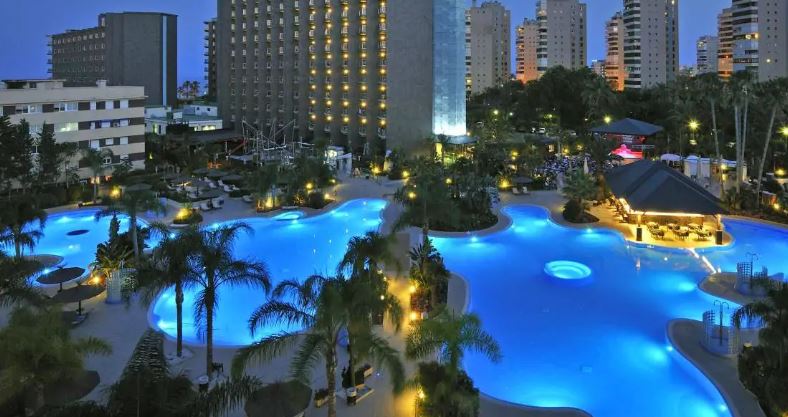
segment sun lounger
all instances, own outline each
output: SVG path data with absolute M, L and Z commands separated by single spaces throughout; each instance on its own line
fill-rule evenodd
M 224 200 L 220 197 L 221 198 L 216 198 L 212 200 L 211 201 L 211 205 L 215 208 L 222 208 L 224 203 Z
M 253 199 L 251 195 L 244 195 L 243 197 L 242 195 L 242 200 L 247 203 L 252 203 L 253 201 Z
M 523 185 L 522 190 L 523 195 L 529 195 L 530 193 L 526 186 L 524 186 Z
M 515 195 L 519 195 L 521 194 L 518 188 L 514 187 L 513 189 L 512 187 L 512 193 Z
M 223 185 L 223 190 L 228 193 L 232 192 L 232 188 L 231 187 L 227 185 Z
M 208 183 L 209 188 L 214 189 L 218 188 L 217 187 L 217 185 L 215 183 L 211 182 Z
M 202 211 L 211 211 L 212 209 L 208 202 L 201 202 L 199 206 Z

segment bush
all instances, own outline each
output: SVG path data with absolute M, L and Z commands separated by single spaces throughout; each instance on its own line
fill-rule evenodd
M 321 209 L 330 203 L 331 201 L 330 199 L 326 199 L 323 193 L 317 192 L 313 192 L 308 195 L 306 200 L 304 206 L 314 209 Z
M 195 210 L 191 210 L 189 215 L 185 217 L 180 217 L 182 218 L 177 217 L 173 220 L 173 224 L 180 225 L 185 225 L 198 224 L 203 221 L 203 217 L 199 211 Z
M 564 219 L 570 222 L 575 223 L 581 223 L 584 211 L 582 206 L 579 201 L 570 198 L 564 206 L 563 211 L 563 215 Z
M 249 194 L 245 191 L 240 189 L 236 190 L 234 190 L 229 193 L 229 197 L 232 198 L 239 198 L 243 196 L 244 195 Z
M 738 366 L 739 377 L 743 385 L 757 397 L 762 408 L 769 417 L 781 417 L 788 413 L 788 398 L 785 394 L 785 388 L 788 384 L 788 375 L 780 375 L 779 371 L 772 366 L 763 347 L 757 346 L 753 347 L 745 347 L 739 355 Z

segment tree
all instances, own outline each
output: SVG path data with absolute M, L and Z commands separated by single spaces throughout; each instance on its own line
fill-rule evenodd
M 42 268 L 39 261 L 24 258 L 20 259 L 6 256 L 4 253 L 0 252 L 0 307 L 27 306 L 41 307 L 46 305 L 47 298 L 35 287 L 30 282 L 31 277 Z
M 576 201 L 584 211 L 588 209 L 586 201 L 594 198 L 597 194 L 597 189 L 594 178 L 580 171 L 576 171 L 567 177 L 564 188 L 562 190 L 563 193 L 568 199 Z
M 423 235 L 428 235 L 431 224 L 438 222 L 450 225 L 456 222 L 457 214 L 451 198 L 449 187 L 446 187 L 443 171 L 438 163 L 424 159 L 419 159 L 414 163 L 413 174 L 409 179 L 408 183 L 396 192 L 394 198 L 405 207 L 397 222 L 398 228 L 406 225 L 421 226 Z
M 446 364 L 451 371 L 455 373 L 459 371 L 465 351 L 474 351 L 484 355 L 494 362 L 499 362 L 502 356 L 499 345 L 491 336 L 483 330 L 480 319 L 473 313 L 458 315 L 446 309 L 426 320 L 418 322 L 406 339 L 406 357 L 413 359 L 420 359 L 437 352 L 442 363 Z
M 763 174 L 765 165 L 768 155 L 769 145 L 774 133 L 775 120 L 779 111 L 788 103 L 788 83 L 784 77 L 782 79 L 761 84 L 762 91 L 760 95 L 765 106 L 770 109 L 770 115 L 769 122 L 764 143 L 763 153 L 760 162 L 757 180 L 758 180 L 756 193 L 758 207 L 761 203 L 761 192 L 764 181 Z
M 377 274 L 382 269 L 383 265 L 399 268 L 399 263 L 391 247 L 392 243 L 392 235 L 384 235 L 377 232 L 368 232 L 363 236 L 352 237 L 348 244 L 348 248 L 338 266 L 338 272 L 345 272 L 349 271 L 351 276 L 372 275 Z
M 3 359 L 3 369 L 0 379 L 0 403 L 12 397 L 28 392 L 32 393 L 33 401 L 25 405 L 27 415 L 40 409 L 44 404 L 44 390 L 48 385 L 65 380 L 69 380 L 83 371 L 83 357 L 92 354 L 110 354 L 111 348 L 105 341 L 92 337 L 72 340 L 59 311 L 51 310 L 34 311 L 26 308 L 19 308 L 12 312 L 7 326 L 0 331 L 0 355 Z
M 782 373 L 786 371 L 788 356 L 788 284 L 780 283 L 767 284 L 767 295 L 765 299 L 749 303 L 736 310 L 732 317 L 735 327 L 740 327 L 743 320 L 760 320 L 764 326 L 759 333 L 760 343 L 770 354 L 770 361 L 773 367 Z
M 166 213 L 166 208 L 156 196 L 154 193 L 148 190 L 125 191 L 119 198 L 110 200 L 107 207 L 96 214 L 97 219 L 104 216 L 116 215 L 119 211 L 125 213 L 129 216 L 129 232 L 131 236 L 135 265 L 139 263 L 140 259 L 140 245 L 138 241 L 138 219 L 141 214 L 148 212 L 153 212 L 159 214 Z
M 189 227 L 195 228 L 176 235 L 171 233 L 165 224 L 153 224 L 150 229 L 162 239 L 150 257 L 137 270 L 137 289 L 141 290 L 143 304 L 149 305 L 170 287 L 174 287 L 176 312 L 176 355 L 181 358 L 183 349 L 183 312 L 184 292 L 195 280 L 195 273 L 192 269 L 190 259 L 194 252 L 194 243 L 189 240 L 199 235 L 194 225 Z
M 40 207 L 40 202 L 34 197 L 27 195 L 21 195 L 13 198 L 0 206 L 0 226 L 2 229 L 0 232 L 0 241 L 4 244 L 13 244 L 15 257 L 18 259 L 22 258 L 24 249 L 32 250 L 38 241 L 43 235 L 43 229 L 47 219 L 47 212 Z
M 421 244 L 418 247 L 410 249 L 409 256 L 411 263 L 411 267 L 409 275 L 411 280 L 415 282 L 421 287 L 429 289 L 431 307 L 436 310 L 441 303 L 439 294 L 446 290 L 450 276 L 450 272 L 446 267 L 442 257 L 429 238 L 425 235 Z
M 257 209 L 267 208 L 268 209 L 278 206 L 277 201 L 277 185 L 280 177 L 278 164 L 271 163 L 267 163 L 251 173 L 248 179 L 250 186 L 254 191 L 257 202 Z
M 93 201 L 95 203 L 98 197 L 98 188 L 100 180 L 99 178 L 105 174 L 109 166 L 105 161 L 107 158 L 111 159 L 113 155 L 112 151 L 106 148 L 102 149 L 87 148 L 82 151 L 83 156 L 80 161 L 80 165 L 86 165 L 92 173 L 92 181 L 94 186 Z
M 270 276 L 264 264 L 257 262 L 235 259 L 233 252 L 234 241 L 243 233 L 252 233 L 252 228 L 244 223 L 239 222 L 231 225 L 227 225 L 211 230 L 187 230 L 186 233 L 192 233 L 186 239 L 194 244 L 194 250 L 190 260 L 194 278 L 193 286 L 196 291 L 194 307 L 194 316 L 195 324 L 205 336 L 206 344 L 206 375 L 212 375 L 213 357 L 213 321 L 217 306 L 219 290 L 225 286 L 246 286 L 253 290 L 261 287 L 268 293 L 270 289 Z
M 57 143 L 54 136 L 54 126 L 50 124 L 44 124 L 41 132 L 39 135 L 37 148 L 38 152 L 37 167 L 37 173 L 38 179 L 41 184 L 49 184 L 58 183 L 65 169 L 64 165 L 67 160 L 68 156 L 74 153 L 76 149 L 76 143 Z
M 462 370 L 456 373 L 451 372 L 446 365 L 435 362 L 418 363 L 417 372 L 412 382 L 419 390 L 419 399 L 417 403 L 420 415 L 431 417 L 477 417 L 479 410 L 479 390 L 475 387 L 470 377 Z
M 297 332 L 287 331 L 265 337 L 259 341 L 238 351 L 233 361 L 233 376 L 241 375 L 248 363 L 268 361 L 282 354 L 287 348 L 298 347 L 291 363 L 291 373 L 295 379 L 307 382 L 312 369 L 318 365 L 318 360 L 323 358 L 329 394 L 328 403 L 328 417 L 336 417 L 336 400 L 334 394 L 336 389 L 337 347 L 343 328 L 351 332 L 356 328 L 350 326 L 355 304 L 353 295 L 357 282 L 339 277 L 329 277 L 313 276 L 300 283 L 296 281 L 285 281 L 279 284 L 273 292 L 273 299 L 258 308 L 249 319 L 249 327 L 252 332 L 274 322 L 285 323 L 289 325 L 299 325 L 306 331 L 303 335 Z M 381 364 L 385 364 L 390 373 L 395 392 L 402 389 L 404 373 L 397 354 L 384 339 L 369 332 L 364 341 L 367 354 Z

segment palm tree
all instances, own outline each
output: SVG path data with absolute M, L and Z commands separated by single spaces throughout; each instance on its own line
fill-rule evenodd
M 786 369 L 786 361 L 788 354 L 788 283 L 774 282 L 767 285 L 767 295 L 765 299 L 755 301 L 741 307 L 733 314 L 732 318 L 735 326 L 740 329 L 743 319 L 749 320 L 758 319 L 765 325 L 759 332 L 760 344 L 765 350 L 772 353 L 771 357 L 777 368 L 782 374 Z
M 59 312 L 54 310 L 44 310 L 36 311 L 20 307 L 12 312 L 7 326 L 0 331 L 0 355 L 3 359 L 3 371 L 0 380 L 0 403 L 17 395 L 28 392 L 32 392 L 33 402 L 26 404 L 26 411 L 28 415 L 44 406 L 44 388 L 51 384 L 70 379 L 83 371 L 83 357 L 92 354 L 110 354 L 111 348 L 105 341 L 92 337 L 72 340 Z
M 377 232 L 367 232 L 363 237 L 353 237 L 348 244 L 348 248 L 343 258 L 338 265 L 338 272 L 344 272 L 349 270 L 351 276 L 376 273 L 382 269 L 383 265 L 393 266 L 399 269 L 399 263 L 395 254 L 392 248 L 392 235 L 384 235 Z
M 156 196 L 154 193 L 148 190 L 140 190 L 124 192 L 119 198 L 111 200 L 107 207 L 96 214 L 97 218 L 114 215 L 120 212 L 126 213 L 129 217 L 129 232 L 131 237 L 134 254 L 135 265 L 139 263 L 140 257 L 140 246 L 138 240 L 138 219 L 141 214 L 148 212 L 153 212 L 157 214 L 162 214 L 166 212 L 166 208 Z
M 258 209 L 265 208 L 269 209 L 277 206 L 277 186 L 279 179 L 279 166 L 276 164 L 267 164 L 255 171 L 250 175 L 249 182 L 250 186 L 254 190 Z M 268 203 L 270 200 L 270 206 Z
M 470 350 L 484 355 L 494 362 L 499 362 L 502 356 L 499 345 L 492 337 L 482 329 L 481 322 L 477 315 L 471 313 L 459 315 L 446 310 L 417 324 L 406 338 L 406 357 L 413 359 L 423 358 L 437 352 L 442 363 L 444 363 L 454 372 L 459 371 L 465 351 Z
M 568 176 L 562 191 L 566 197 L 579 203 L 583 211 L 587 210 L 586 200 L 592 199 L 596 196 L 597 188 L 593 178 L 580 171 L 576 171 Z
M 181 358 L 183 349 L 183 313 L 184 291 L 194 280 L 195 275 L 189 262 L 195 246 L 189 240 L 198 235 L 196 228 L 176 235 L 172 234 L 165 224 L 158 223 L 151 225 L 151 230 L 162 239 L 150 258 L 139 267 L 137 273 L 137 286 L 141 291 L 143 304 L 149 305 L 170 287 L 174 287 L 176 312 L 176 355 Z
M 775 120 L 778 112 L 788 101 L 788 82 L 784 79 L 780 79 L 761 84 L 762 90 L 761 97 L 765 106 L 770 109 L 770 115 L 762 157 L 761 156 L 757 180 L 758 180 L 756 193 L 758 206 L 760 206 L 762 198 L 760 198 L 763 182 L 763 174 L 764 168 L 768 154 L 769 145 L 773 136 Z
M 419 415 L 436 416 L 469 417 L 477 417 L 479 409 L 479 392 L 468 375 L 462 369 L 457 373 L 452 372 L 447 366 L 436 362 L 419 362 L 416 374 L 410 384 L 418 389 L 420 393 L 417 404 Z
M 18 260 L 22 258 L 24 249 L 32 250 L 36 243 L 43 235 L 43 230 L 47 217 L 46 211 L 42 209 L 34 197 L 21 195 L 23 196 L 16 197 L 5 203 L 0 208 L 0 227 L 2 227 L 2 231 L 0 231 L 0 243 L 14 245 L 15 256 Z
M 86 165 L 92 173 L 92 181 L 94 186 L 93 199 L 94 204 L 97 200 L 98 196 L 99 179 L 107 170 L 108 166 L 105 162 L 106 158 L 110 158 L 114 155 L 111 150 L 106 148 L 102 149 L 87 148 L 82 151 L 82 157 L 80 161 L 80 164 Z
M 27 305 L 31 306 L 40 307 L 46 304 L 46 297 L 35 287 L 30 282 L 31 276 L 41 269 L 41 265 L 38 261 L 22 258 L 23 259 L 11 258 L 0 251 L 0 307 L 6 307 Z
M 427 236 L 424 236 L 421 244 L 417 247 L 411 249 L 409 253 L 410 263 L 411 261 L 410 279 L 416 282 L 421 287 L 430 289 L 430 304 L 433 309 L 437 309 L 440 303 L 439 294 L 447 285 L 451 274 L 444 264 L 443 258 Z
M 336 400 L 334 394 L 336 390 L 337 346 L 343 329 L 347 329 L 350 337 L 364 347 L 364 354 L 382 364 L 389 370 L 395 393 L 401 391 L 404 380 L 404 373 L 398 354 L 384 339 L 368 331 L 366 326 L 356 327 L 357 322 L 352 316 L 358 312 L 359 300 L 356 295 L 365 293 L 358 284 L 362 281 L 346 280 L 342 277 L 330 277 L 312 276 L 301 283 L 294 281 L 284 281 L 277 286 L 273 293 L 273 299 L 257 309 L 250 318 L 249 327 L 252 332 L 274 322 L 298 325 L 305 329 L 305 334 L 287 331 L 268 336 L 257 342 L 238 351 L 233 361 L 233 376 L 241 375 L 248 363 L 268 361 L 284 353 L 286 349 L 297 345 L 296 353 L 291 363 L 292 376 L 299 381 L 308 381 L 311 371 L 322 357 L 324 363 L 329 395 L 328 402 L 328 417 L 336 417 Z
M 443 224 L 453 224 L 457 218 L 457 213 L 450 194 L 450 188 L 446 186 L 443 171 L 438 163 L 420 158 L 414 163 L 413 174 L 406 185 L 399 189 L 394 196 L 395 200 L 403 205 L 404 209 L 397 222 L 396 228 L 406 225 L 421 225 L 423 235 L 428 235 L 431 224 L 439 220 Z
M 265 265 L 258 262 L 235 259 L 233 252 L 234 241 L 243 233 L 253 233 L 252 227 L 240 222 L 210 230 L 192 231 L 193 236 L 185 238 L 194 245 L 190 261 L 194 276 L 192 285 L 196 290 L 194 308 L 195 323 L 205 336 L 206 344 L 206 375 L 212 375 L 213 357 L 213 322 L 217 307 L 219 289 L 225 286 L 245 286 L 252 290 L 263 287 L 267 294 L 270 290 L 270 276 Z

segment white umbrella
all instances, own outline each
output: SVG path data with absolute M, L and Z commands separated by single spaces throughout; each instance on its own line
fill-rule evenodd
M 583 171 L 585 175 L 589 174 L 588 158 L 586 157 L 585 156 L 584 160 Z

